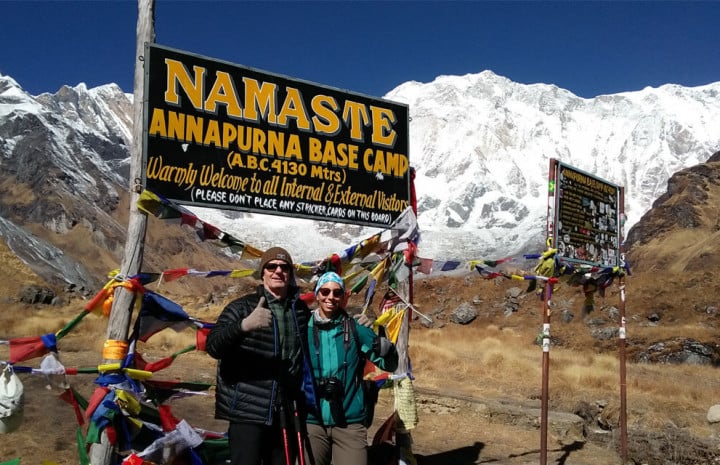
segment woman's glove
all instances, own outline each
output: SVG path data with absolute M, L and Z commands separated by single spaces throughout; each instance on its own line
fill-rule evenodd
M 248 332 L 263 328 L 270 327 L 272 320 L 272 312 L 264 306 L 265 302 L 265 297 L 260 297 L 260 298 L 258 303 L 254 310 L 246 317 L 241 322 L 241 328 L 243 332 Z
M 376 355 L 380 357 L 384 357 L 388 355 L 392 349 L 394 345 L 390 340 L 384 337 L 380 336 L 374 339 L 373 346 L 373 351 Z

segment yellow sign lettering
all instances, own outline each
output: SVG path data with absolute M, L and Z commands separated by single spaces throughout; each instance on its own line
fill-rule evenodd
M 282 127 L 288 127 L 288 119 L 294 119 L 299 130 L 309 131 L 310 127 L 310 121 L 305 109 L 301 94 L 297 88 L 288 87 L 286 97 L 280 112 L 277 117 L 278 124 Z
M 397 136 L 396 132 L 392 128 L 397 121 L 397 120 L 393 111 L 389 109 L 375 106 L 371 106 L 372 124 L 372 143 L 375 144 L 387 147 L 393 147 Z
M 276 105 L 277 85 L 273 83 L 264 82 L 260 85 L 256 79 L 247 78 L 243 78 L 245 89 L 245 119 L 253 121 L 260 121 L 264 117 L 269 124 L 277 124 L 276 113 Z
M 338 134 L 340 130 L 340 121 L 336 113 L 338 109 L 337 101 L 332 97 L 325 95 L 316 95 L 311 101 L 311 107 L 315 115 L 312 119 L 313 125 L 316 133 L 324 135 L 333 136 Z
M 205 110 L 210 113 L 217 114 L 217 107 L 219 103 L 225 106 L 228 116 L 242 118 L 242 110 L 239 104 L 231 76 L 226 72 L 217 71 L 216 78 L 205 102 Z
M 203 85 L 206 68 L 198 66 L 193 66 L 194 73 L 194 78 L 191 78 L 189 72 L 182 62 L 166 58 L 165 62 L 167 70 L 167 75 L 166 90 L 164 96 L 165 102 L 180 106 L 181 101 L 176 85 L 180 85 L 191 102 L 193 107 L 198 110 L 202 110 L 203 98 Z

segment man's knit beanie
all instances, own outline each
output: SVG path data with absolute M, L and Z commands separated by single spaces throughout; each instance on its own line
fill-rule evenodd
M 264 252 L 261 257 L 259 266 L 258 271 L 261 277 L 264 268 L 267 263 L 273 260 L 280 260 L 284 261 L 290 265 L 290 274 L 293 275 L 293 262 L 291 257 L 289 253 L 284 249 L 280 247 L 272 247 Z

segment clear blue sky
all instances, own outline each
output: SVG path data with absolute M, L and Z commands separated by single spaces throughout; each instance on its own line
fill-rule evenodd
M 620 1 L 591 2 L 375 1 L 314 1 L 156 1 L 156 43 L 217 59 L 374 96 L 382 96 L 405 81 L 429 82 L 439 75 L 477 73 L 487 69 L 519 83 L 552 83 L 585 98 L 671 83 L 694 86 L 720 81 L 720 38 L 717 25 L 720 18 L 720 2 Z M 0 74 L 12 76 L 29 93 L 55 92 L 60 86 L 84 82 L 91 87 L 113 82 L 132 93 L 137 13 L 136 1 L 0 1 Z

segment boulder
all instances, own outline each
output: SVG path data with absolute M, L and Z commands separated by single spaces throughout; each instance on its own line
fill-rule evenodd
M 720 404 L 715 404 L 708 409 L 707 416 L 707 421 L 710 423 L 716 423 L 720 422 Z
M 450 317 L 450 321 L 457 324 L 468 324 L 474 320 L 478 315 L 477 310 L 471 305 L 467 303 L 462 303 L 451 313 Z
M 55 292 L 48 287 L 35 285 L 26 285 L 21 288 L 19 295 L 20 302 L 31 304 L 39 303 L 48 305 L 52 304 L 53 300 L 56 296 Z

